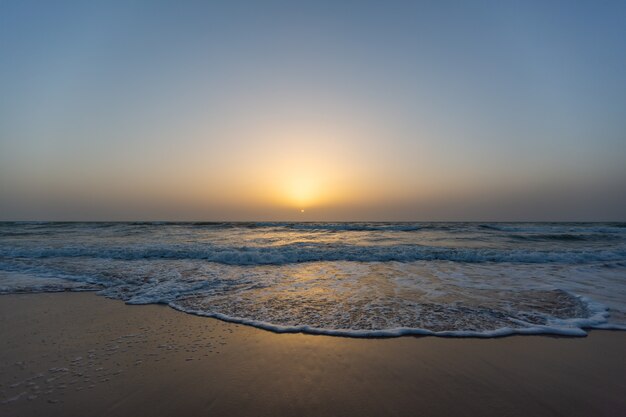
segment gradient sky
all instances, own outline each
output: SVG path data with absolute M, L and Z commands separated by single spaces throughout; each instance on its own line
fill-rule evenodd
M 61 2 L 0 1 L 0 220 L 626 220 L 626 2 L 527 1 L 521 2 L 269 1 L 161 2 L 155 1 Z

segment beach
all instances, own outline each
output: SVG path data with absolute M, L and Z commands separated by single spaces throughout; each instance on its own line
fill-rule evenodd
M 0 0 L 0 260 L 0 417 L 626 417 L 626 125 L 621 109 L 626 108 L 626 2 L 512 1 L 318 1 L 300 2 L 159 1 L 39 2 Z
M 131 306 L 90 293 L 63 293 L 0 295 L 0 416 L 189 416 L 204 415 L 237 416 L 308 415 L 367 416 L 461 416 L 465 415 L 522 416 L 626 416 L 626 332 L 594 330 L 586 337 L 518 336 L 484 339 L 477 338 L 405 337 L 380 339 L 339 337 L 301 334 L 278 334 L 248 326 L 183 313 L 162 305 Z

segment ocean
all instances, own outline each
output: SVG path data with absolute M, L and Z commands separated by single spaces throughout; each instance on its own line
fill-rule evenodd
M 189 313 L 242 323 L 277 332 L 299 332 L 358 337 L 387 337 L 411 334 L 448 336 L 493 337 L 515 334 L 546 334 L 584 336 L 589 328 L 626 330 L 626 223 L 415 223 L 169 222 L 4 222 L 0 224 L 0 294 L 64 291 L 90 291 L 131 304 L 159 303 Z

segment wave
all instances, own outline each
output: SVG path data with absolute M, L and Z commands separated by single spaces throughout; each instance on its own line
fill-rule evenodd
M 209 244 L 143 245 L 119 247 L 79 246 L 67 246 L 56 248 L 20 248 L 8 247 L 0 248 L 0 258 L 70 258 L 81 257 L 124 260 L 151 259 L 199 259 L 211 262 L 232 265 L 277 265 L 318 261 L 397 262 L 432 261 L 437 260 L 472 263 L 494 262 L 521 263 L 569 263 L 622 262 L 626 260 L 626 249 L 605 249 L 599 250 L 585 249 L 537 250 L 515 249 L 458 248 L 412 245 L 374 246 L 363 246 L 339 244 L 309 243 L 294 243 L 278 246 L 218 246 Z
M 508 224 L 491 223 L 489 224 L 479 224 L 477 227 L 484 230 L 514 233 L 559 234 L 582 233 L 611 234 L 625 234 L 626 225 L 622 223 L 609 223 L 605 224 L 587 223 L 531 223 L 526 224 L 522 223 Z
M 494 327 L 489 329 L 463 328 L 454 328 L 454 320 L 450 322 L 432 323 L 434 327 L 451 326 L 449 330 L 436 330 L 424 327 L 394 327 L 374 329 L 335 327 L 323 327 L 309 324 L 287 325 L 236 315 L 225 314 L 186 304 L 184 298 L 181 300 L 167 301 L 168 296 L 163 299 L 145 300 L 126 300 L 127 304 L 141 305 L 158 303 L 165 304 L 174 309 L 189 314 L 217 319 L 227 322 L 246 325 L 280 334 L 297 333 L 356 338 L 392 338 L 404 336 L 427 336 L 461 338 L 496 338 L 514 335 L 549 335 L 571 337 L 587 337 L 587 330 L 599 329 L 608 330 L 626 331 L 626 325 L 608 322 L 609 311 L 605 306 L 584 297 L 578 297 L 588 311 L 588 317 L 575 317 L 560 319 L 553 317 L 548 320 L 549 324 L 534 323 L 509 317 L 510 326 L 497 327 L 498 321 L 494 316 Z M 7 287 L 0 286 L 0 294 L 30 294 L 64 292 L 79 292 L 100 291 L 100 295 L 118 299 L 123 298 L 112 294 L 93 284 L 73 282 L 69 281 L 65 283 L 47 282 L 45 281 L 39 284 Z M 489 321 L 482 324 L 488 327 Z M 516 312 L 510 312 L 512 317 Z
M 608 314 L 603 306 L 599 305 L 589 318 L 575 318 L 564 320 L 558 325 L 534 325 L 526 327 L 502 327 L 490 330 L 431 330 L 426 328 L 400 327 L 370 330 L 358 329 L 342 329 L 318 327 L 307 325 L 288 326 L 275 324 L 269 322 L 233 316 L 186 307 L 175 302 L 167 303 L 171 308 L 190 314 L 206 317 L 210 317 L 228 322 L 247 325 L 276 333 L 299 333 L 357 338 L 391 338 L 405 336 L 429 336 L 463 338 L 495 338 L 516 335 L 546 335 L 576 337 L 587 337 L 586 329 L 626 330 L 626 325 L 610 324 L 606 322 Z
M 57 233 L 58 229 L 74 228 L 87 230 L 91 229 L 120 228 L 128 231 L 135 229 L 139 230 L 162 227 L 182 227 L 192 229 L 210 229 L 214 230 L 239 229 L 268 229 L 290 231 L 333 232 L 352 231 L 357 232 L 361 231 L 366 232 L 409 232 L 430 229 L 450 230 L 452 226 L 444 226 L 422 225 L 410 223 L 314 223 L 277 222 L 143 222 L 118 223 L 114 222 L 74 223 L 49 223 L 25 224 L 19 223 L 5 224 L 4 230 L 0 229 L 0 236 L 40 235 Z
M 413 231 L 418 231 L 429 227 L 415 224 L 405 224 L 365 223 L 284 223 L 280 224 L 275 224 L 289 229 L 298 230 L 336 231 L 404 231 L 408 232 Z
M 294 231 L 331 232 L 353 231 L 374 232 L 413 232 L 434 230 L 435 231 L 462 232 L 504 232 L 518 234 L 570 234 L 575 235 L 581 233 L 614 234 L 623 235 L 626 231 L 626 223 L 483 223 L 461 222 L 282 222 L 245 222 L 161 221 L 107 222 L 0 222 L 0 236 L 17 236 L 21 234 L 52 233 L 56 230 L 83 230 L 115 228 L 121 229 L 154 230 L 171 227 L 179 227 L 191 229 L 272 229 L 276 231 Z
M 411 334 L 446 336 L 494 337 L 512 334 L 557 334 L 583 337 L 586 328 L 626 328 L 626 288 L 624 280 L 626 264 L 626 230 L 621 223 L 501 223 L 303 222 L 152 222 L 38 223 L 0 223 L 0 293 L 99 290 L 99 294 L 134 304 L 161 303 L 192 313 L 246 324 L 278 332 L 300 332 L 359 337 L 389 337 Z
M 581 233 L 577 234 L 571 233 L 538 233 L 536 234 L 509 234 L 508 237 L 519 240 L 534 241 L 595 241 L 602 242 L 620 240 L 623 238 L 612 234 L 594 233 Z

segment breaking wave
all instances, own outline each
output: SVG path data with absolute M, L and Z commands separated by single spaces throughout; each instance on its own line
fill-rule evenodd
M 173 260 L 196 259 L 231 265 L 278 265 L 294 263 L 328 261 L 384 262 L 395 261 L 399 262 L 432 261 L 441 260 L 472 263 L 495 262 L 522 263 L 587 263 L 620 261 L 626 259 L 626 250 L 563 249 L 559 250 L 499 249 L 477 248 L 453 248 L 413 245 L 357 246 L 352 245 L 304 243 L 295 243 L 281 246 L 245 246 L 239 247 L 208 245 L 156 245 L 132 247 L 109 247 L 68 245 L 61 248 L 0 248 L 0 257 L 25 258 L 63 258 L 82 257 L 125 260 L 146 259 L 169 259 Z

